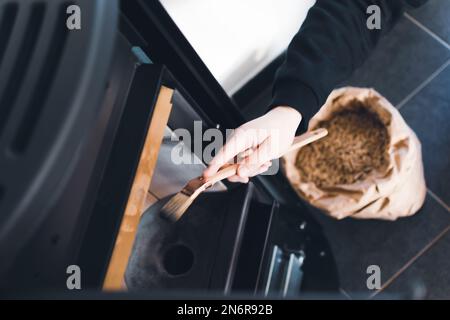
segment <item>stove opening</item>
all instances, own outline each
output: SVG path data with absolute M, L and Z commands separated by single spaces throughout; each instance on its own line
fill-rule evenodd
M 163 259 L 163 266 L 167 273 L 173 276 L 178 276 L 183 275 L 189 272 L 193 266 L 194 260 L 194 254 L 190 248 L 182 244 L 176 244 L 171 246 L 164 252 Z

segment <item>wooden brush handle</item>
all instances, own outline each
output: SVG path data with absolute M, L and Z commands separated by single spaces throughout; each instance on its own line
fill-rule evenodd
M 291 146 L 285 153 L 287 153 L 305 146 L 326 136 L 329 132 L 325 129 L 321 128 L 316 130 L 305 133 L 294 138 L 294 140 Z M 239 164 L 229 164 L 221 168 L 216 174 L 209 178 L 205 182 L 202 186 L 202 191 L 212 186 L 216 183 L 220 181 L 228 178 L 235 175 L 237 171 Z
M 327 129 L 321 128 L 314 130 L 295 137 L 293 142 L 292 144 L 286 153 L 299 149 L 326 136 L 327 136 L 328 132 Z
M 204 184 L 204 189 L 206 189 L 212 186 L 216 183 L 220 181 L 228 178 L 235 175 L 237 173 L 237 169 L 239 165 L 240 164 L 228 164 L 230 165 L 226 165 L 219 170 L 216 174 L 209 178 L 207 180 Z

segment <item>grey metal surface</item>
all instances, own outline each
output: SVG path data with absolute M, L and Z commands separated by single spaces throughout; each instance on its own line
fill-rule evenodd
M 189 148 L 182 142 L 173 141 L 168 137 L 174 137 L 173 133 L 168 128 L 166 131 L 166 137 L 161 146 L 155 171 L 152 180 L 150 191 L 155 196 L 160 199 L 178 192 L 185 186 L 188 181 L 201 175 L 206 167 L 195 154 L 191 152 Z M 189 156 L 193 163 L 179 164 L 173 161 L 172 153 L 178 153 L 181 152 Z M 218 183 L 207 192 L 222 191 L 227 189 L 223 183 Z

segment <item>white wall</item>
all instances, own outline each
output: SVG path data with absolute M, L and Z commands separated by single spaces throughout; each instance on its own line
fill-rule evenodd
M 284 51 L 304 20 L 309 9 L 315 2 L 315 0 L 160 0 L 167 11 L 216 78 L 230 95 L 236 91 L 275 58 Z

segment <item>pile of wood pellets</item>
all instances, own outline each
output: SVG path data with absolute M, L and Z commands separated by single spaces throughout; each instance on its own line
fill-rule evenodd
M 361 103 L 354 101 L 352 105 L 334 113 L 330 119 L 319 123 L 317 127 L 328 129 L 328 136 L 303 148 L 297 153 L 296 166 L 303 182 L 311 182 L 320 188 L 327 188 L 339 185 L 348 185 L 364 180 L 372 171 L 383 172 L 387 170 L 389 159 L 388 151 L 389 141 L 389 135 L 386 127 L 379 118 L 377 114 L 364 107 Z

